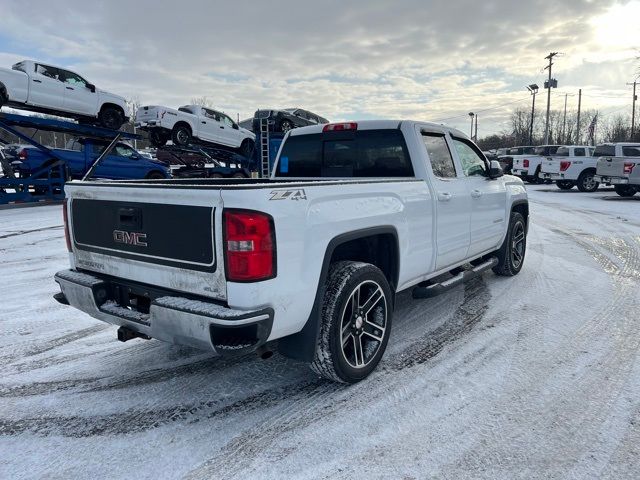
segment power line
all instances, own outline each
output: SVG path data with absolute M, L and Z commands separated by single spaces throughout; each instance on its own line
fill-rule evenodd
M 522 99 L 502 104 L 484 109 L 479 110 L 475 110 L 475 112 L 480 113 L 497 109 L 510 105 L 522 102 L 529 99 L 527 97 Z M 464 117 L 468 116 L 468 113 L 458 115 L 454 116 L 436 120 L 433 121 L 437 123 Z

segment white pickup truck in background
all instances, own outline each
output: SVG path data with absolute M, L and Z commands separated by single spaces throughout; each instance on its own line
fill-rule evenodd
M 520 178 L 503 175 L 497 161 L 489 163 L 477 147 L 460 131 L 432 123 L 380 120 L 310 126 L 291 130 L 285 137 L 270 179 L 70 182 L 66 187 L 65 226 L 72 268 L 55 274 L 61 290 L 55 299 L 119 327 L 118 336 L 123 341 L 136 337 L 153 338 L 228 354 L 259 349 L 266 354 L 275 339 L 280 353 L 309 362 L 319 375 L 341 382 L 356 382 L 366 377 L 379 363 L 389 338 L 396 292 L 412 288 L 414 298 L 429 298 L 491 268 L 497 275 L 512 276 L 520 272 L 525 258 L 529 211 L 526 191 Z
M 99 89 L 79 75 L 69 70 L 32 61 L 26 60 L 13 65 L 12 69 L 0 68 L 0 107 L 4 105 L 20 109 L 71 118 L 86 122 L 97 123 L 106 128 L 117 130 L 128 120 L 126 100 L 122 97 Z
M 545 182 L 540 176 L 542 162 L 544 158 L 555 154 L 560 145 L 544 145 L 535 147 L 534 150 L 533 155 L 522 155 L 514 156 L 513 159 L 512 174 L 518 176 L 529 183 L 533 183 L 537 184 Z
M 624 197 L 629 197 L 640 191 L 640 143 L 612 143 L 600 145 L 596 149 L 596 155 L 600 157 L 597 162 L 596 173 L 595 179 L 599 182 L 609 185 L 613 185 L 617 194 Z
M 141 129 L 149 131 L 149 139 L 153 146 L 160 147 L 164 145 L 171 139 L 175 145 L 184 146 L 191 144 L 194 140 L 236 149 L 245 156 L 250 156 L 254 149 L 256 136 L 253 132 L 241 127 L 227 115 L 218 111 L 198 105 L 187 105 L 176 109 L 160 106 L 143 106 L 136 111 L 135 125 Z
M 570 145 L 559 147 L 556 151 L 555 155 L 543 159 L 540 176 L 541 179 L 554 181 L 558 187 L 563 190 L 569 190 L 577 185 L 579 190 L 583 192 L 592 192 L 598 189 L 598 183 L 594 179 L 596 168 L 597 158 L 593 156 L 595 147 Z

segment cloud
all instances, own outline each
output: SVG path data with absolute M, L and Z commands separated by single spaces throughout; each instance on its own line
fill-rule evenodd
M 633 71 L 633 45 L 624 33 L 603 43 L 603 30 L 608 22 L 620 22 L 626 9 L 636 12 L 638 2 L 628 4 L 575 0 L 556 2 L 533 0 L 529 2 L 495 1 L 345 1 L 299 2 L 278 0 L 267 2 L 223 2 L 206 0 L 174 2 L 126 1 L 93 2 L 60 0 L 55 3 L 23 0 L 3 2 L 3 35 L 6 41 L 0 40 L 0 61 L 24 55 L 70 66 L 102 87 L 127 96 L 139 98 L 143 104 L 160 103 L 175 106 L 189 102 L 191 98 L 204 96 L 232 115 L 249 116 L 259 107 L 301 106 L 332 119 L 385 117 L 436 120 L 451 117 L 450 123 L 466 130 L 466 112 L 510 104 L 480 114 L 481 131 L 500 130 L 514 102 L 529 100 L 523 85 L 543 81 L 544 56 L 551 50 L 564 52 L 553 67 L 561 84 L 578 88 L 587 84 L 594 92 L 621 91 Z M 605 76 L 598 67 L 607 67 Z

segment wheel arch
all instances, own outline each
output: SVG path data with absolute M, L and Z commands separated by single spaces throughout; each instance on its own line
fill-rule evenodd
M 104 102 L 100 107 L 100 112 L 101 112 L 106 108 L 110 107 L 118 109 L 122 114 L 124 119 L 128 118 L 124 109 L 122 106 L 115 103 L 109 102 Z
M 193 135 L 193 127 L 188 121 L 184 120 L 179 120 L 173 125 L 172 130 L 172 131 L 181 126 L 186 126 Z
M 309 362 L 313 360 L 317 341 L 320 330 L 320 319 L 323 296 L 330 265 L 334 262 L 342 260 L 361 261 L 371 263 L 381 269 L 388 281 L 393 295 L 398 284 L 400 265 L 400 259 L 398 235 L 395 227 L 389 225 L 367 228 L 344 233 L 337 236 L 330 240 L 325 250 L 313 307 L 305 325 L 300 332 L 278 340 L 278 348 L 281 354 L 290 358 Z M 351 255 L 359 245 L 377 245 L 380 249 L 370 248 L 365 252 L 358 252 L 355 256 Z M 392 305 L 396 300 L 392 298 Z
M 527 200 L 521 199 L 522 200 L 517 200 L 513 202 L 511 208 L 511 212 L 518 212 L 523 216 L 525 220 L 525 224 L 528 231 L 529 223 L 529 205 Z

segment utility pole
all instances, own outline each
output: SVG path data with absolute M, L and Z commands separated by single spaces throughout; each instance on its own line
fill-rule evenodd
M 577 123 L 576 140 L 576 144 L 579 145 L 580 143 L 580 132 L 581 134 L 580 128 L 581 128 L 580 124 L 581 104 L 581 94 L 582 90 L 580 88 L 579 91 L 578 102 L 577 119 Z
M 633 85 L 632 109 L 631 135 L 630 141 L 634 141 L 635 129 L 635 113 L 636 109 L 635 106 L 637 98 L 636 91 L 636 87 L 637 81 L 640 76 L 636 78 L 632 84 L 626 84 L 629 85 Z
M 563 143 L 566 142 L 565 132 L 566 124 L 566 119 L 567 99 L 567 94 L 565 93 L 564 111 L 563 118 L 562 137 L 562 141 Z
M 539 88 L 537 84 L 531 84 L 526 87 L 530 92 L 533 98 L 532 103 L 531 117 L 530 126 L 529 145 L 533 146 L 533 129 L 534 121 L 535 101 L 535 97 L 538 92 Z
M 469 112 L 469 114 L 471 121 L 470 134 L 470 138 L 473 138 L 473 134 L 474 118 L 475 114 L 473 112 Z
M 544 83 L 546 83 L 545 87 L 548 88 L 547 104 L 546 119 L 544 141 L 544 145 L 548 144 L 549 136 L 549 127 L 550 105 L 550 99 L 552 84 L 552 80 L 551 75 L 552 71 L 553 59 L 559 52 L 550 52 L 550 53 L 546 58 L 549 62 L 548 66 L 545 67 L 545 70 L 548 69 L 548 81 Z M 555 86 L 557 87 L 557 82 L 555 82 Z

